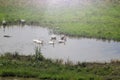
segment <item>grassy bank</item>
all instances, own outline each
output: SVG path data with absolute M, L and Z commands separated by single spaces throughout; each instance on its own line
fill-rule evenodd
M 87 0 L 83 0 L 83 2 L 79 2 L 79 0 L 76 0 L 76 4 L 74 0 L 68 5 L 67 4 L 67 3 L 63 1 L 63 3 L 56 5 L 49 2 L 47 1 L 49 0 L 35 0 L 37 1 L 31 0 L 19 0 L 21 1 L 15 0 L 0 0 L 0 22 L 4 19 L 8 21 L 6 22 L 13 23 L 17 23 L 15 22 L 19 19 L 24 19 L 28 22 L 26 23 L 34 23 L 44 26 L 53 27 L 51 28 L 59 27 L 59 30 L 57 30 L 57 33 L 63 33 L 72 36 L 85 37 L 96 38 L 112 40 L 120 41 L 120 13 L 120 5 L 119 0 L 105 0 L 101 1 L 97 0 L 95 1 L 91 0 L 87 2 L 85 1 Z
M 0 76 L 3 77 L 17 77 L 30 78 L 34 78 L 42 80 L 119 80 L 120 78 L 120 61 L 111 61 L 111 63 L 89 63 L 85 62 L 81 63 L 79 62 L 76 64 L 71 63 L 73 62 L 68 61 L 64 63 L 63 62 L 62 60 L 53 60 L 44 58 L 40 52 L 39 49 L 36 49 L 36 54 L 34 55 L 30 55 L 26 56 L 24 55 L 20 55 L 17 53 L 5 53 L 5 54 L 0 56 Z

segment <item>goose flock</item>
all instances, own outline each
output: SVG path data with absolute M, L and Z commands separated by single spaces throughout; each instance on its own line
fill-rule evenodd
M 50 38 L 50 41 L 49 39 L 48 44 L 53 45 L 54 45 L 56 41 L 59 43 L 65 43 L 66 41 L 66 36 L 65 35 L 61 36 L 59 40 L 58 41 L 56 35 L 52 35 Z M 44 44 L 44 41 L 39 39 L 33 39 L 33 42 L 37 44 Z
M 57 36 L 55 35 L 51 35 L 50 40 L 49 39 L 48 44 L 53 45 L 57 42 L 56 41 L 59 43 L 65 43 L 66 41 L 66 36 L 64 35 L 61 36 L 59 40 L 57 40 Z M 39 39 L 33 39 L 33 42 L 37 44 L 44 44 L 44 41 Z M 19 22 L 19 23 L 24 24 L 25 24 L 26 21 L 24 19 L 20 19 Z M 7 21 L 5 20 L 4 21 L 3 19 L 2 24 L 4 28 L 7 24 Z M 6 35 L 3 36 L 6 37 L 10 37 L 12 36 Z

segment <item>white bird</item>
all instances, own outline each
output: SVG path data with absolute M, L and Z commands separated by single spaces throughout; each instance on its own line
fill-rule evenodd
M 51 44 L 55 44 L 55 42 L 51 40 L 47 43 Z
M 58 43 L 65 43 L 65 40 L 58 40 Z
M 3 20 L 2 23 L 5 24 L 6 22 L 7 21 Z
M 24 25 L 26 22 L 24 19 L 20 19 L 20 24 Z
M 4 20 L 3 19 L 2 23 L 4 26 L 8 23 Z
M 34 38 L 33 42 L 37 42 L 39 40 L 35 39 Z
M 43 40 L 39 40 L 35 39 L 32 41 L 38 44 L 43 44 Z
M 20 23 L 25 23 L 25 20 L 23 19 L 19 20 L 22 22 Z
M 56 35 L 52 35 L 51 38 L 51 40 L 56 40 Z

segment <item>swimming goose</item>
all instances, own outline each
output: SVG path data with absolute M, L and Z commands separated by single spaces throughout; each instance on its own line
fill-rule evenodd
M 65 40 L 58 40 L 58 43 L 65 43 Z
M 52 35 L 51 38 L 51 40 L 56 40 L 56 35 Z
M 56 43 L 52 40 L 51 40 L 47 43 L 51 44 L 55 44 Z
M 38 44 L 43 44 L 43 40 L 39 40 L 35 39 L 32 41 Z

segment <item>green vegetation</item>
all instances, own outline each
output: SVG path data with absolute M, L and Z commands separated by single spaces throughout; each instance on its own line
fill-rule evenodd
M 81 37 L 97 38 L 102 39 L 113 40 L 120 41 L 120 4 L 119 0 L 91 0 L 87 2 L 84 1 L 88 1 L 86 0 L 82 0 L 83 2 L 84 3 L 78 3 L 77 1 L 81 0 L 71 0 L 72 5 L 67 6 L 62 4 L 61 8 L 60 5 L 52 5 L 52 6 L 47 3 L 48 0 L 0 0 L 0 21 L 1 23 L 4 18 L 6 20 L 8 24 L 16 24 L 19 19 L 25 19 L 27 22 L 27 24 L 37 24 L 42 26 L 46 26 L 51 28 L 55 28 L 55 32 L 59 33 L 63 33 L 67 35 Z M 36 48 L 36 54 L 34 55 L 29 55 L 27 56 L 23 55 L 19 55 L 18 53 L 10 54 L 12 53 L 4 53 L 6 54 L 0 56 L 0 76 L 3 77 L 14 77 L 33 78 L 49 80 L 120 80 L 120 61 L 113 61 L 110 63 L 90 63 L 84 62 L 82 63 L 78 62 L 77 64 L 73 64 L 73 63 L 69 61 L 64 63 L 63 62 L 62 60 L 55 60 L 47 59 L 42 56 L 40 52 L 40 49 Z M 74 1 L 76 1 L 76 3 L 75 5 L 73 4 L 72 3 L 74 3 Z
M 19 19 L 25 19 L 29 24 L 32 23 L 38 24 L 42 26 L 53 27 L 51 28 L 59 27 L 59 30 L 55 31 L 58 33 L 63 33 L 72 36 L 84 37 L 95 38 L 103 39 L 120 41 L 120 13 L 120 4 L 119 0 L 101 0 L 103 1 L 97 0 L 82 0 L 82 2 L 81 2 L 78 0 L 71 0 L 71 2 L 69 6 L 63 1 L 64 4 L 62 4 L 63 3 L 57 5 L 53 4 L 51 6 L 49 2 L 48 4 L 48 0 L 35 0 L 37 1 L 31 0 L 8 0 L 0 0 L 0 21 L 2 21 L 4 19 L 8 21 L 10 23 L 14 23 Z M 62 7 L 60 6 L 62 5 Z
M 111 63 L 93 63 L 81 62 L 83 63 L 78 62 L 77 64 L 74 64 L 70 61 L 68 61 L 64 63 L 63 62 L 62 60 L 53 60 L 44 58 L 40 52 L 40 49 L 36 48 L 36 52 L 35 55 L 29 55 L 27 56 L 23 55 L 19 55 L 16 51 L 14 54 L 10 53 L 5 53 L 5 54 L 0 56 L 0 76 L 3 77 L 18 77 L 29 78 L 33 78 L 45 80 L 119 80 L 120 78 L 120 61 L 111 61 Z

